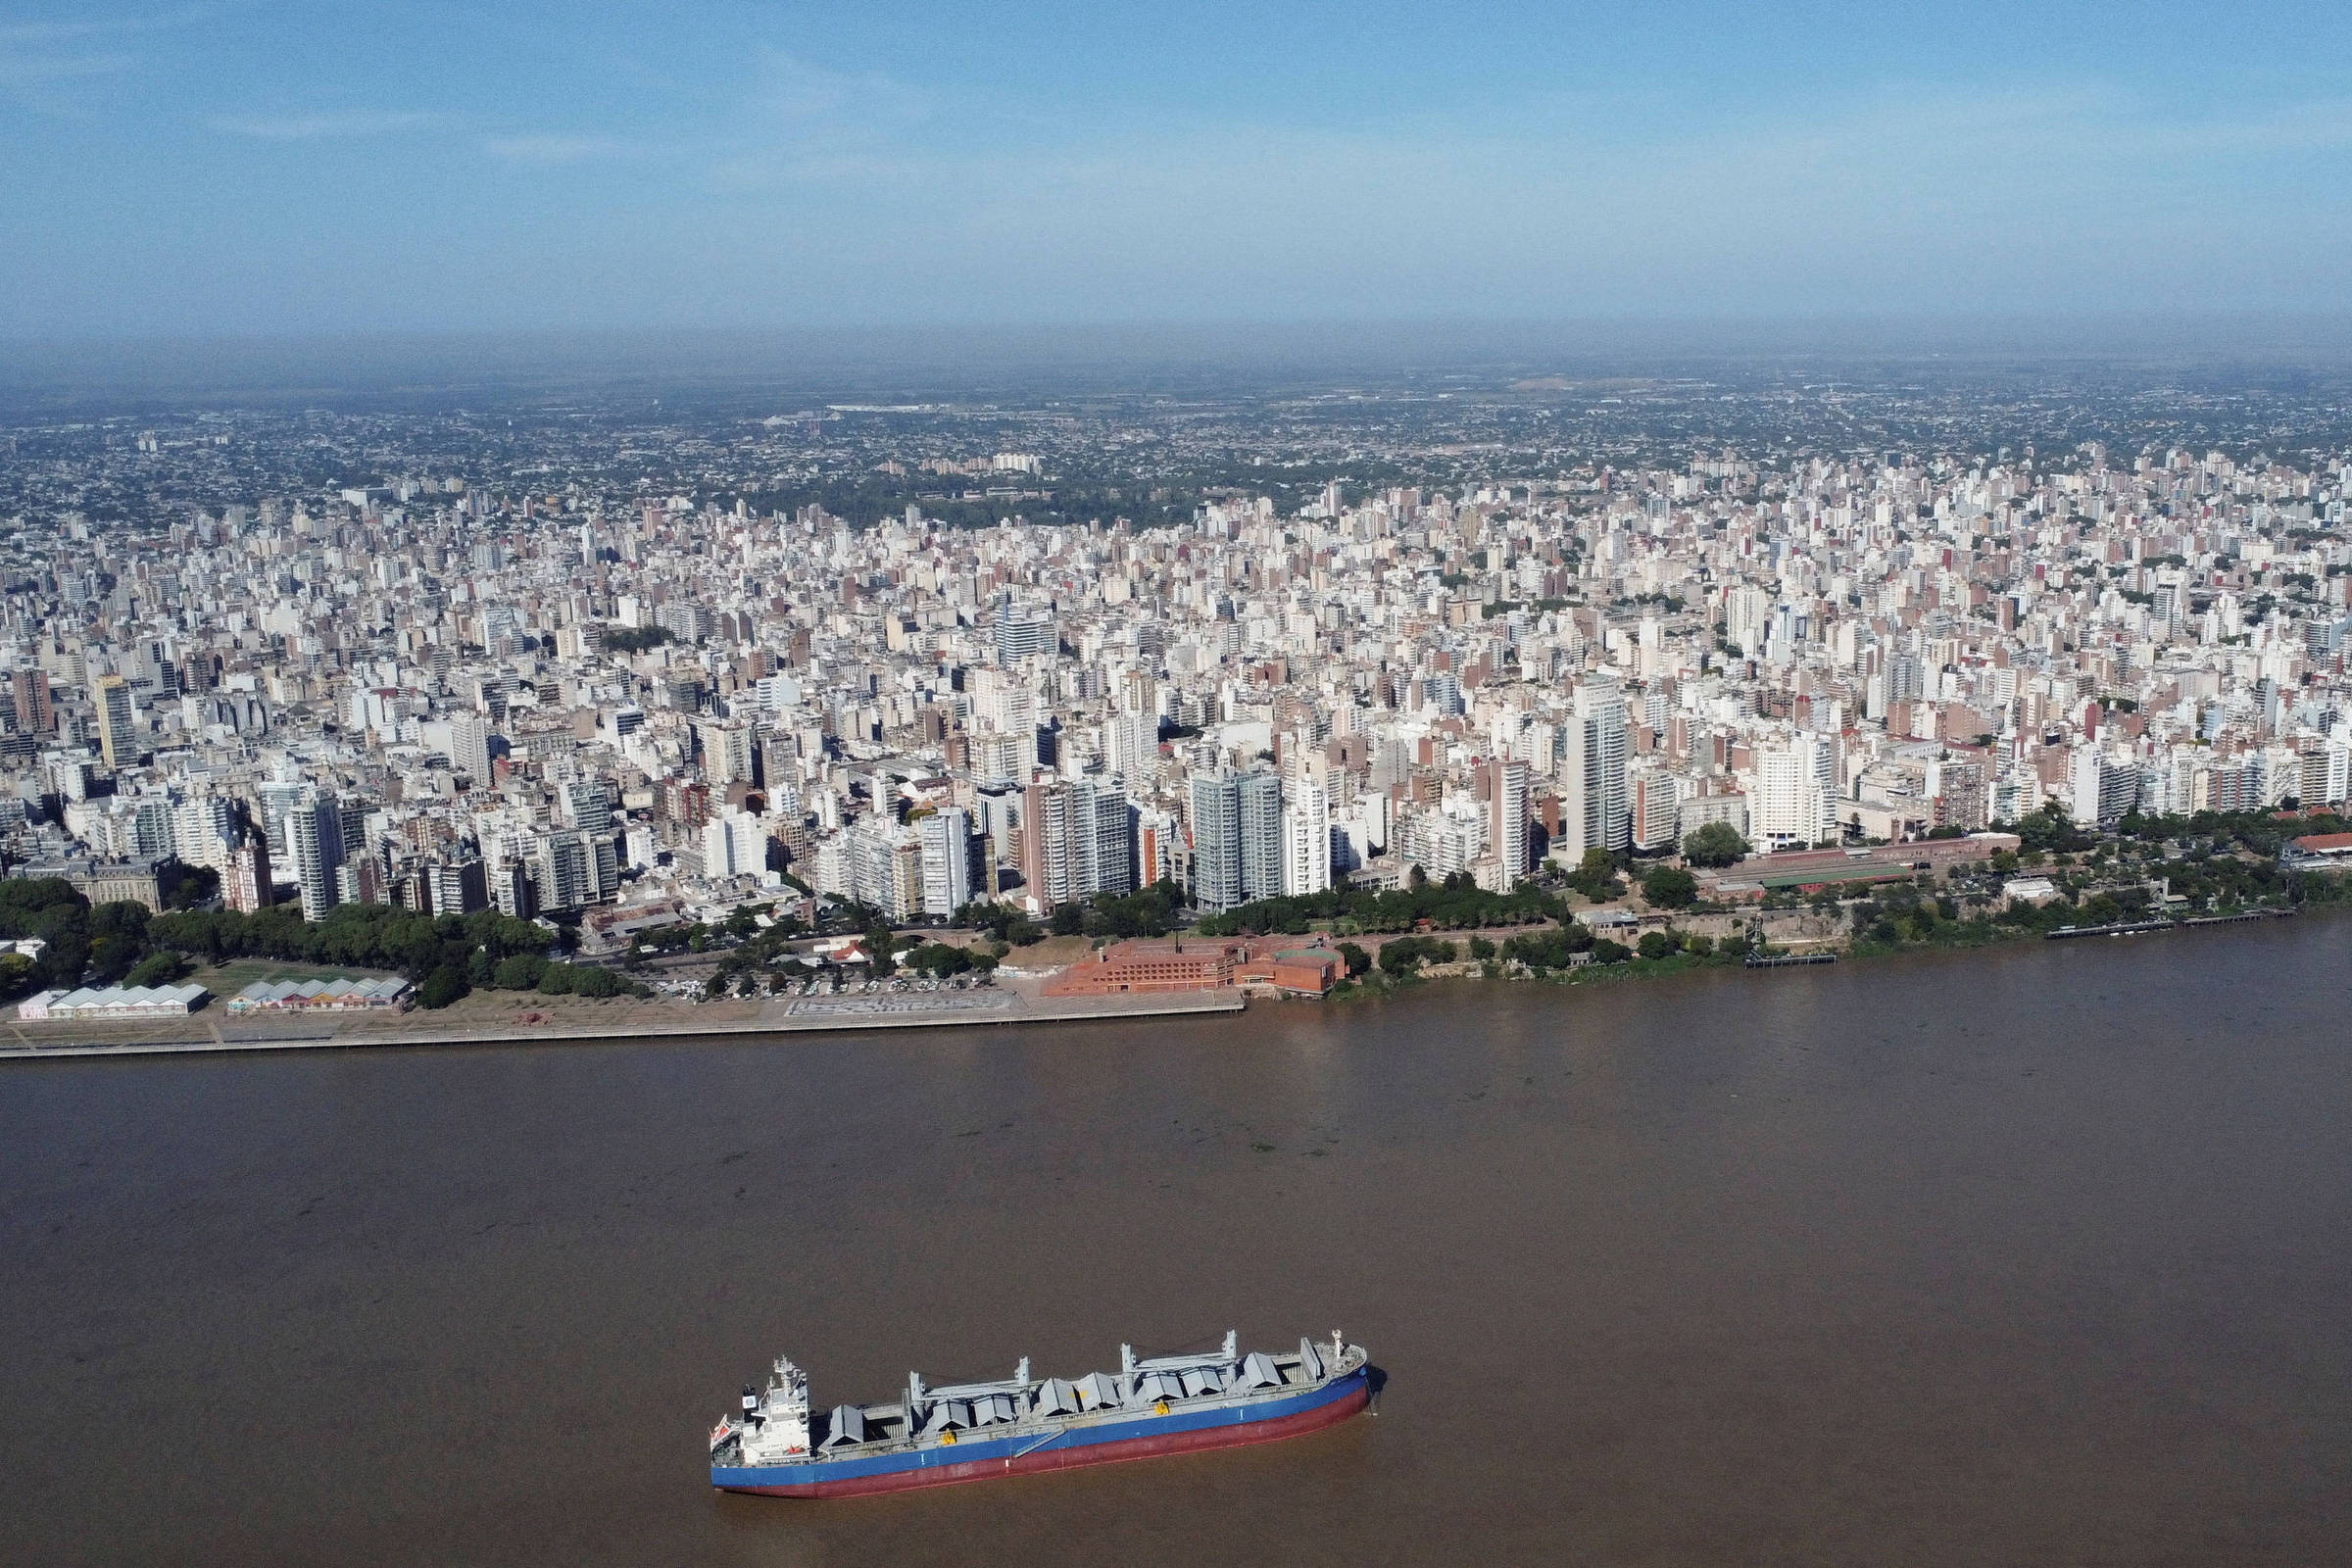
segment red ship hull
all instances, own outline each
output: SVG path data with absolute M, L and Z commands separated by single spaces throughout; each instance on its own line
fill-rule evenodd
M 807 1485 L 729 1487 L 734 1491 L 783 1496 L 821 1498 L 866 1495 L 1039 1472 L 1054 1471 L 1255 1444 L 1298 1436 L 1337 1424 L 1363 1410 L 1370 1399 L 1368 1387 L 1362 1387 L 1325 1405 L 1268 1421 L 1163 1434 L 1065 1449 L 1046 1448 L 1033 1454 L 982 1459 L 966 1463 L 938 1465 Z

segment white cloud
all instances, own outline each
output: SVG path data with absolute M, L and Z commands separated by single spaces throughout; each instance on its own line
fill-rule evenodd
M 43 43 L 104 35 L 119 35 L 180 26 L 209 19 L 218 12 L 218 7 L 204 6 L 141 16 L 42 23 L 19 23 L 0 25 L 0 47 L 27 43 Z
M 923 179 L 938 169 L 937 157 L 920 147 L 920 135 L 936 107 L 931 92 L 879 73 L 840 73 L 818 67 L 788 53 L 768 50 L 760 57 L 755 80 L 739 105 L 734 129 L 721 138 L 707 174 L 714 189 L 742 192 L 808 182 L 861 184 Z
M 116 53 L 67 55 L 21 52 L 14 42 L 0 36 L 0 101 L 38 114 L 75 118 L 89 111 L 76 85 L 127 72 L 135 63 L 131 56 Z
M 118 54 L 74 56 L 24 56 L 0 54 L 0 87 L 17 87 L 112 74 L 126 70 L 134 63 L 131 57 Z
M 630 144 L 612 137 L 590 135 L 525 134 L 486 138 L 481 145 L 493 157 L 513 165 L 548 167 L 627 157 L 638 150 Z
M 0 101 L 47 115 L 80 118 L 92 112 L 92 106 L 69 85 L 128 73 L 141 63 L 138 56 L 117 50 L 87 52 L 108 40 L 188 24 L 211 15 L 210 7 L 140 16 L 63 22 L 0 24 Z
M 859 121 L 904 123 L 928 117 L 933 99 L 927 91 L 880 73 L 841 73 L 818 67 L 789 53 L 770 50 L 760 55 L 758 80 L 750 95 L 755 104 L 781 120 L 799 122 Z
M 279 116 L 210 116 L 205 122 L 213 129 L 230 134 L 268 140 L 303 140 L 318 138 L 368 136 L 415 128 L 441 122 L 447 118 L 434 112 L 361 109 Z
M 2209 109 L 2193 117 L 2090 83 L 1999 95 L 1906 87 L 1743 115 L 1645 116 L 1621 103 L 1552 105 L 1475 120 L 1401 119 L 1340 129 L 1207 120 L 975 136 L 969 114 L 893 121 L 827 83 L 740 127 L 708 170 L 709 188 L 747 236 L 762 232 L 807 287 L 871 299 L 885 315 L 903 300 L 976 295 L 1107 315 L 1216 312 L 1250 300 L 1264 312 L 1403 313 L 1669 310 L 1701 302 L 1727 309 L 2005 308 L 2009 303 L 2232 298 L 2272 272 L 2299 299 L 2326 270 L 2311 242 L 2352 229 L 2352 202 L 2313 199 L 2328 182 L 2312 165 L 2352 151 L 2352 115 L 2342 103 Z

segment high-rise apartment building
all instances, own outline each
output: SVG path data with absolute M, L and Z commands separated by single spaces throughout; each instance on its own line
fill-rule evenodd
M 479 858 L 467 858 L 460 861 L 439 863 L 427 867 L 424 874 L 425 908 L 433 915 L 470 913 L 490 906 L 489 886 L 485 867 Z
M 1264 770 L 1242 774 L 1239 785 L 1240 876 L 1244 903 L 1282 895 L 1282 783 L 1278 774 Z
M 535 878 L 538 906 L 547 909 L 578 909 L 597 900 L 596 859 L 587 835 L 568 831 L 540 836 L 536 858 Z
M 606 781 L 598 777 L 569 781 L 562 789 L 565 816 L 572 827 L 584 833 L 599 834 L 609 832 L 613 824 L 612 796 Z
M 492 781 L 491 726 L 485 718 L 474 714 L 461 713 L 450 719 L 452 768 L 465 775 L 478 788 L 487 788 Z
M 1620 687 L 1606 679 L 1589 682 L 1576 690 L 1571 716 L 1560 726 L 1557 776 L 1561 800 L 1563 844 L 1558 848 L 1564 857 L 1573 860 L 1594 847 L 1621 854 L 1632 846 L 1632 825 L 1627 777 L 1627 712 Z
M 1051 617 L 1041 613 L 1017 612 L 1008 598 L 1001 607 L 995 630 L 996 647 L 999 662 L 1008 664 L 1039 655 L 1054 652 L 1058 644 L 1056 628 Z
M 221 877 L 221 896 L 226 908 L 242 913 L 250 913 L 272 905 L 275 897 L 268 842 L 260 833 L 249 831 L 241 844 L 235 848 Z
M 1194 773 L 1190 780 L 1188 814 L 1192 845 L 1192 903 L 1206 911 L 1221 911 L 1244 903 L 1241 847 L 1240 775 L 1221 771 Z
M 1100 893 L 1127 893 L 1134 888 L 1133 812 L 1122 792 L 1106 780 L 1089 778 L 1070 782 L 1036 781 L 1023 794 L 1020 867 L 1028 901 L 1041 911 Z
M 2116 756 L 2097 744 L 2079 747 L 2069 760 L 2069 808 L 2075 820 L 2084 826 L 2111 827 L 2135 805 L 2139 783 L 2139 769 L 2128 756 Z M 2246 789 L 2218 808 L 2244 810 L 2256 808 L 2263 803 L 2258 797 L 2260 792 Z
M 1152 712 L 1130 710 L 1114 713 L 1105 725 L 1104 747 L 1106 762 L 1111 773 L 1132 785 L 1146 776 L 1158 759 L 1158 717 Z
M 755 782 L 756 733 L 749 724 L 732 720 L 697 719 L 694 726 L 701 752 L 703 775 L 712 786 L 735 782 Z
M 1749 803 L 1751 840 L 1767 851 L 1791 849 L 1838 838 L 1835 752 L 1828 737 L 1800 734 L 1760 750 L 1755 762 L 1755 788 Z
M 1504 887 L 1512 885 L 1530 869 L 1530 769 L 1524 761 L 1498 760 L 1488 763 L 1488 848 L 1501 868 Z
M 342 900 L 338 873 L 344 861 L 344 832 L 342 815 L 333 795 L 316 794 L 288 810 L 285 817 L 286 836 L 292 851 L 304 921 L 318 922 Z
M 1331 821 L 1328 791 L 1316 783 L 1300 781 L 1289 786 L 1282 808 L 1282 861 L 1281 890 L 1284 897 L 1323 892 L 1332 885 Z
M 921 854 L 922 910 L 926 915 L 949 917 L 971 901 L 970 858 L 971 838 L 969 813 L 960 808 L 947 806 L 918 820 L 916 824 Z
M 35 667 L 17 669 L 11 673 L 11 694 L 19 730 L 35 734 L 47 734 L 56 730 L 56 715 L 48 671 Z
M 171 853 L 185 863 L 221 870 L 228 865 L 238 835 L 237 819 L 230 802 L 223 797 L 204 795 L 181 802 L 172 810 Z
M 109 769 L 119 771 L 137 762 L 139 749 L 134 695 L 127 681 L 120 675 L 111 674 L 99 677 L 93 691 L 98 709 L 98 724 L 102 758 Z
M 706 823 L 702 831 L 704 875 L 708 877 L 762 876 L 766 872 L 768 837 L 760 818 L 744 811 L 727 811 Z

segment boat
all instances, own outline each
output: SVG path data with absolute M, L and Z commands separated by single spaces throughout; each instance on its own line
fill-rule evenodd
M 1328 1342 L 1301 1339 L 1296 1350 L 1241 1353 L 1233 1331 L 1213 1352 L 1139 1359 L 1130 1346 L 1121 1346 L 1119 1371 L 1033 1381 L 1026 1356 L 1007 1380 L 932 1387 L 912 1372 L 899 1402 L 811 1409 L 807 1373 L 784 1356 L 775 1361 L 764 1387 L 745 1385 L 740 1413 L 722 1418 L 709 1438 L 712 1485 L 729 1492 L 810 1498 L 855 1496 L 1259 1443 L 1297 1436 L 1342 1422 L 1367 1406 L 1371 1391 L 1367 1352 L 1335 1331 Z

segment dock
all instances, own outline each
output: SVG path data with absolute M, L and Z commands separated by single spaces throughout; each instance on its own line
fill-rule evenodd
M 2228 914 L 2111 923 L 2094 926 L 2066 926 L 2044 933 L 2045 940 L 2063 940 L 2101 936 L 2120 937 L 2158 933 L 2189 928 L 2291 917 L 2298 912 L 2292 908 L 2256 908 Z

